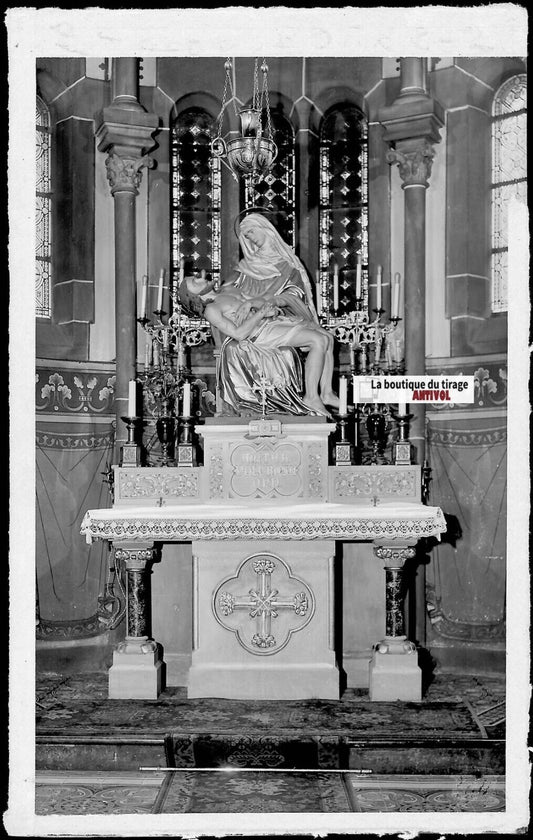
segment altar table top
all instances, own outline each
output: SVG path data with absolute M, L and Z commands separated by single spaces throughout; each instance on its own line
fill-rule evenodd
M 128 542 L 185 542 L 220 539 L 225 540 L 285 540 L 394 541 L 399 545 L 412 545 L 422 538 L 437 537 L 446 531 L 446 523 L 441 509 L 413 502 L 380 502 L 376 505 L 315 502 L 281 504 L 277 502 L 260 502 L 202 503 L 179 506 L 145 507 L 131 507 L 88 510 L 81 525 L 81 531 L 89 544 L 94 539 Z

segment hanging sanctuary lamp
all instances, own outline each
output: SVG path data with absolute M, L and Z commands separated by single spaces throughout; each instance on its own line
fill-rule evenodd
M 257 184 L 269 170 L 276 159 L 278 150 L 273 138 L 267 80 L 268 66 L 264 58 L 261 65 L 262 81 L 261 91 L 259 87 L 258 58 L 255 59 L 251 106 L 237 111 L 236 100 L 233 81 L 233 62 L 228 58 L 225 63 L 225 79 L 221 110 L 218 118 L 217 135 L 211 145 L 213 155 L 221 159 L 228 167 L 237 181 L 240 176 L 250 183 Z M 231 94 L 236 116 L 240 118 L 240 136 L 226 141 L 222 136 L 222 123 L 227 101 L 228 88 Z M 262 125 L 264 119 L 267 125 Z

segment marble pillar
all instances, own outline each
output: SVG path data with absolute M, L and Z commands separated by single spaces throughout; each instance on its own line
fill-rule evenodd
M 162 665 L 157 644 L 150 636 L 150 593 L 149 574 L 155 551 L 153 545 L 140 545 L 137 543 L 120 545 L 115 548 L 115 562 L 124 564 L 126 571 L 126 639 L 118 645 L 113 654 L 113 663 L 109 671 L 109 699 L 156 699 L 161 691 L 161 671 Z
M 419 667 L 416 646 L 405 636 L 403 569 L 406 560 L 414 556 L 416 548 L 408 546 L 394 546 L 378 545 L 374 547 L 375 556 L 384 562 L 385 582 L 386 636 L 375 646 L 370 664 L 369 685 L 370 701 L 420 701 L 422 697 L 421 671 Z

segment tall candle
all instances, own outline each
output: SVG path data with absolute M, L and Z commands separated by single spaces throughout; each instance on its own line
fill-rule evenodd
M 339 381 L 339 414 L 344 417 L 347 413 L 347 378 L 344 376 L 342 376 Z
M 403 416 L 407 415 L 407 408 L 406 403 L 399 403 L 398 406 L 398 415 Z
M 333 308 L 335 312 L 339 309 L 339 282 L 338 267 L 335 263 L 334 267 L 333 288 Z
M 361 270 L 362 272 L 361 263 L 361 257 L 358 253 L 357 257 L 356 274 L 356 298 L 358 301 L 361 297 Z
M 182 417 L 191 417 L 191 386 L 189 382 L 185 382 L 183 386 L 183 398 Z
M 153 362 L 154 366 L 158 367 L 159 365 L 160 358 L 159 347 L 159 343 L 157 339 L 155 339 L 153 345 Z
M 164 277 L 165 272 L 164 269 L 161 269 L 159 280 L 158 292 L 157 305 L 156 311 L 162 311 L 163 291 Z
M 179 278 L 179 284 L 180 282 L 180 285 L 184 278 L 184 260 L 183 257 L 180 261 Z
M 355 352 L 354 345 L 350 344 L 350 365 L 351 369 L 355 369 Z
M 150 358 L 151 344 L 148 338 L 147 338 L 145 346 L 145 370 L 147 370 L 149 366 L 150 362 Z
M 321 316 L 322 312 L 322 293 L 320 276 L 320 272 L 318 269 L 316 272 L 316 305 L 317 315 Z
M 376 307 L 378 310 L 381 309 L 382 299 L 382 269 L 381 265 L 377 265 L 377 277 L 376 282 L 377 286 L 376 293 L 377 291 L 376 300 Z
M 395 272 L 394 280 L 392 288 L 392 294 L 391 317 L 394 318 L 399 317 L 399 309 L 400 287 L 400 274 Z
M 142 279 L 141 295 L 140 318 L 146 318 L 147 300 L 147 294 L 148 278 L 145 274 Z
M 353 375 L 352 379 L 353 395 L 353 399 L 354 405 L 358 405 L 358 389 L 357 380 L 355 375 Z
M 128 417 L 136 417 L 136 380 L 129 380 L 128 399 Z

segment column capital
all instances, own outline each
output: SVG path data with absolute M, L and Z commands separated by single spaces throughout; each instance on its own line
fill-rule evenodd
M 142 546 L 137 547 L 127 546 L 115 546 L 115 559 L 119 561 L 123 561 L 129 571 L 143 571 L 148 563 L 154 559 L 156 550 L 153 546 Z
M 112 151 L 108 155 L 105 161 L 107 173 L 107 179 L 109 182 L 112 196 L 119 192 L 128 192 L 138 196 L 138 191 L 142 178 L 142 167 L 151 168 L 154 166 L 154 161 L 148 154 L 138 158 L 124 157 Z
M 402 180 L 402 188 L 410 186 L 422 186 L 426 188 L 429 186 L 429 180 L 435 151 L 432 145 L 426 141 L 423 141 L 415 147 L 402 150 L 398 148 L 392 149 L 386 154 L 386 159 L 389 164 L 397 164 L 399 169 L 399 173 Z
M 397 546 L 374 545 L 373 549 L 376 557 L 384 562 L 386 568 L 402 568 L 407 560 L 413 557 L 417 549 L 413 546 Z

